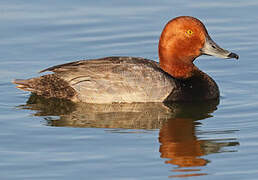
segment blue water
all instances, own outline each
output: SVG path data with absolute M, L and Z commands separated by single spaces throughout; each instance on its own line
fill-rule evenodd
M 184 0 L 180 1 L 121 1 L 116 0 L 106 1 L 74 1 L 62 0 L 50 1 L 15 0 L 0 2 L 0 126 L 0 165 L 1 179 L 9 180 L 22 179 L 119 179 L 166 179 L 170 178 L 189 179 L 214 179 L 255 180 L 258 176 L 258 125 L 258 93 L 258 70 L 257 58 L 258 38 L 256 30 L 258 26 L 258 2 L 254 0 L 234 0 L 210 2 L 199 0 L 192 2 Z M 189 15 L 202 19 L 211 36 L 219 45 L 240 55 L 240 60 L 226 60 L 205 56 L 198 58 L 195 63 L 201 69 L 210 75 L 218 83 L 221 93 L 220 102 L 210 102 L 206 104 L 170 105 L 152 104 L 148 105 L 136 104 L 121 107 L 72 105 L 68 102 L 50 102 L 30 97 L 29 93 L 15 89 L 11 81 L 16 78 L 26 78 L 38 76 L 37 72 L 52 65 L 88 58 L 96 58 L 115 55 L 143 57 L 158 60 L 157 48 L 159 36 L 166 22 L 172 18 L 181 15 Z

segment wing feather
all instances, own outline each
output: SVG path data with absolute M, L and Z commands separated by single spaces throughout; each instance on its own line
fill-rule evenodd
M 166 98 L 171 91 L 171 79 L 159 66 L 157 62 L 150 60 L 141 58 L 129 57 L 106 57 L 106 58 L 87 60 L 83 60 L 54 66 L 41 71 L 41 72 L 50 71 L 54 72 L 58 77 L 63 79 L 71 85 L 76 91 L 80 100 L 80 101 L 87 102 L 102 103 L 109 102 L 159 102 Z

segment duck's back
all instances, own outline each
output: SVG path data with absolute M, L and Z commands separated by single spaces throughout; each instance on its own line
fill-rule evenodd
M 171 92 L 174 86 L 168 75 L 161 70 L 156 62 L 149 60 L 140 58 L 126 57 L 109 57 L 101 59 L 81 61 L 63 66 L 60 67 L 54 72 L 59 71 L 60 77 L 66 80 L 76 91 L 78 100 L 83 102 L 96 103 L 125 102 L 162 102 Z
M 30 91 L 48 98 L 53 97 L 68 99 L 76 102 L 99 103 L 106 103 L 123 102 L 127 103 L 136 102 L 153 102 L 176 101 L 181 101 L 204 100 L 217 98 L 219 94 L 218 88 L 215 82 L 206 74 L 196 69 L 196 75 L 186 80 L 175 79 L 160 68 L 158 63 L 154 61 L 146 59 L 133 57 L 106 57 L 106 58 L 87 60 L 83 60 L 51 67 L 40 72 L 51 71 L 55 73 L 31 79 L 13 81 L 18 85 L 17 87 L 24 90 Z
M 126 102 L 163 102 L 175 86 L 173 81 L 159 66 L 155 61 L 140 58 L 130 57 L 106 57 L 106 58 L 87 60 L 83 60 L 74 62 L 51 67 L 40 72 L 50 71 L 54 72 L 53 74 L 42 76 L 38 78 L 34 78 L 30 79 L 30 84 L 44 81 L 50 85 L 45 85 L 45 87 L 49 89 L 44 91 L 44 85 L 37 85 L 43 89 L 34 92 L 44 96 L 55 97 L 60 96 L 64 98 L 69 99 L 76 102 L 99 103 Z M 52 91 L 51 93 L 45 94 L 39 91 L 49 92 Z M 56 88 L 49 90 L 51 86 Z M 62 90 L 58 87 L 62 85 Z M 59 92 L 56 94 L 54 89 Z M 68 92 L 70 95 L 66 96 Z

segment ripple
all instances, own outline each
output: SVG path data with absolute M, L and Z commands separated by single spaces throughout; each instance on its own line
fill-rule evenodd
M 176 2 L 168 0 L 162 1 L 121 1 L 117 0 L 107 1 L 102 0 L 98 1 L 65 0 L 61 1 L 21 1 L 0 1 L 1 11 L 1 30 L 0 69 L 1 74 L 0 81 L 0 120 L 1 126 L 0 141 L 1 145 L 0 150 L 2 178 L 7 179 L 70 179 L 74 177 L 93 179 L 165 179 L 169 177 L 182 177 L 195 176 L 194 178 L 244 179 L 257 179 L 257 145 L 258 129 L 257 124 L 258 116 L 257 109 L 258 105 L 257 54 L 258 39 L 256 34 L 257 24 L 257 8 L 258 2 L 254 0 L 218 2 L 205 2 L 201 0 L 190 2 L 185 0 Z M 87 108 L 74 108 L 61 103 L 61 108 L 49 102 L 44 106 L 39 101 L 26 110 L 25 105 L 30 93 L 16 90 L 10 82 L 12 78 L 25 78 L 33 76 L 41 68 L 73 60 L 114 55 L 124 55 L 158 58 L 157 49 L 159 37 L 163 27 L 168 20 L 178 15 L 190 15 L 200 18 L 205 24 L 212 38 L 220 45 L 239 54 L 239 61 L 230 61 L 206 56 L 195 62 L 198 67 L 211 75 L 219 85 L 222 97 L 218 106 L 210 111 L 198 116 L 198 110 L 184 111 L 178 119 L 165 113 L 163 106 L 159 107 L 152 105 L 143 112 L 111 113 L 84 112 Z M 187 117 L 193 114 L 197 115 L 189 119 L 180 117 Z M 206 108 L 200 107 L 200 111 Z M 162 117 L 167 120 L 161 121 Z

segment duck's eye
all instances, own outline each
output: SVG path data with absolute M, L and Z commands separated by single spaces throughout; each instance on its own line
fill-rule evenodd
M 193 31 L 192 30 L 188 30 L 186 31 L 187 35 L 192 35 L 193 33 Z

